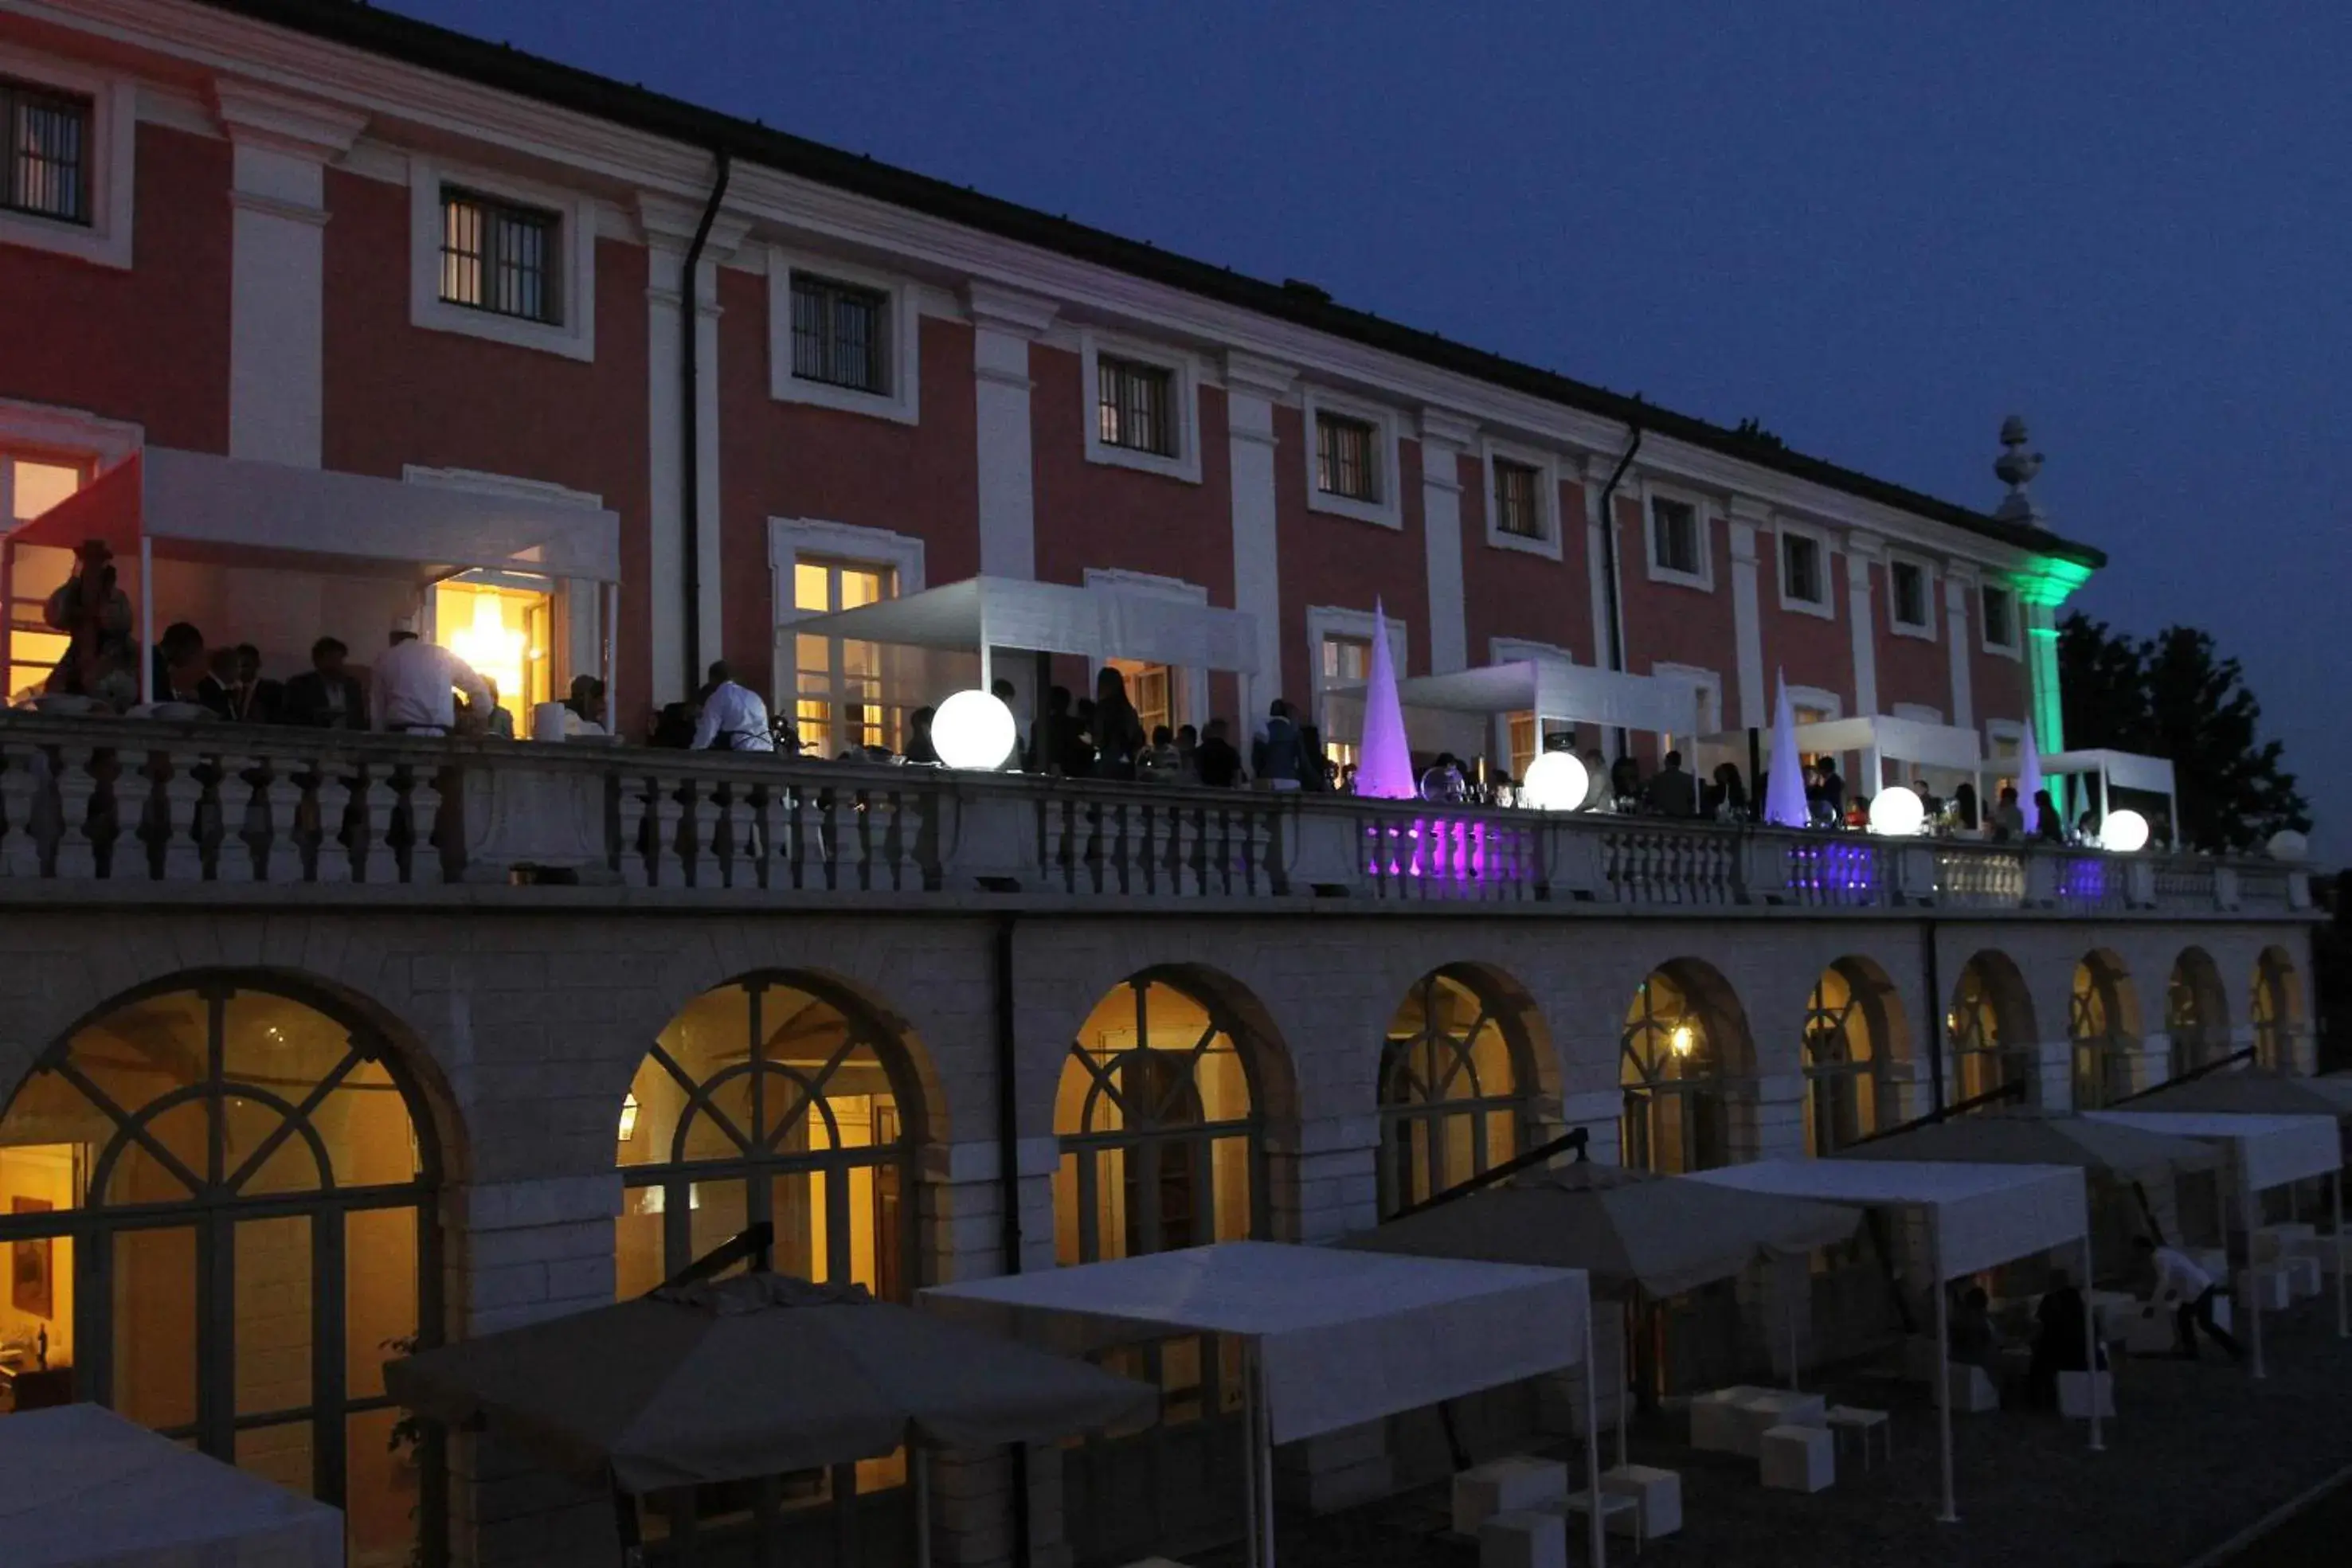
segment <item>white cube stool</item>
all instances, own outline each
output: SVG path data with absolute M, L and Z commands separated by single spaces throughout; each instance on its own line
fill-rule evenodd
M 2063 1418 L 2087 1420 L 2090 1416 L 2095 1388 L 2098 1413 L 2103 1418 L 2115 1416 L 2113 1374 L 2104 1372 L 2095 1375 L 2079 1372 L 2061 1371 L 2057 1379 L 2060 1407 Z
M 1676 1532 L 1682 1524 L 1681 1485 L 1677 1471 L 1644 1466 L 1622 1464 L 1601 1472 L 1601 1488 L 1604 1492 L 1632 1498 L 1636 1501 L 1640 1538 L 1644 1542 Z
M 1456 1475 L 1452 1483 L 1453 1530 L 1463 1535 L 1476 1535 L 1484 1523 L 1495 1514 L 1531 1511 L 1558 1500 L 1568 1491 L 1567 1465 L 1524 1456 L 1511 1456 L 1481 1464 Z
M 2124 1320 L 2124 1344 L 2127 1353 L 2137 1356 L 2160 1356 L 2176 1353 L 2178 1346 L 2176 1314 L 2172 1308 L 2159 1305 L 2145 1305 Z M 2218 1309 L 2224 1302 L 2218 1297 L 2215 1304 Z M 2217 1311 L 2217 1323 L 2221 1321 Z
M 2295 1300 L 2306 1300 L 2317 1297 L 2322 1292 L 2322 1276 L 2318 1260 L 2315 1257 L 2299 1254 L 2289 1254 L 2277 1264 L 2287 1275 L 2290 1296 Z
M 2238 1275 L 2236 1282 L 2238 1298 L 2265 1312 L 2279 1312 L 2287 1309 L 2291 1300 L 2287 1271 L 2277 1264 L 2261 1264 Z
M 1949 1406 L 1955 1414 L 1974 1414 L 1996 1411 L 1999 1407 L 1998 1393 L 1982 1367 L 1970 1364 L 1949 1365 Z
M 1767 1488 L 1812 1493 L 1825 1489 L 1833 1483 L 1835 1468 L 1833 1439 L 1827 1427 L 1783 1426 L 1771 1428 L 1762 1435 L 1759 1457 L 1760 1483 Z
M 1508 1511 L 1491 1515 L 1478 1527 L 1479 1568 L 1567 1568 L 1566 1520 L 1559 1512 L 1532 1511 Z
M 1713 1391 L 1695 1396 L 1690 1403 L 1691 1447 L 1702 1451 L 1738 1453 L 1744 1427 L 1738 1406 L 1738 1400 L 1751 1391 L 1741 1387 Z
M 1600 1496 L 1598 1504 L 1603 1532 L 1633 1536 L 1637 1556 L 1646 1542 L 1639 1501 L 1631 1496 L 1604 1490 Z M 1583 1490 L 1571 1492 L 1551 1508 L 1580 1533 L 1595 1507 L 1592 1494 Z
M 1759 1457 L 1761 1435 L 1776 1426 L 1824 1426 L 1826 1422 L 1826 1402 L 1824 1396 L 1789 1390 L 1754 1389 L 1733 1406 L 1739 1426 L 1737 1452 L 1748 1458 Z
M 1841 1445 L 1849 1433 L 1857 1437 L 1864 1469 L 1870 1469 L 1874 1436 L 1882 1450 L 1884 1457 L 1891 1458 L 1891 1424 L 1887 1411 L 1835 1405 L 1826 1411 L 1827 1425 L 1834 1441 Z

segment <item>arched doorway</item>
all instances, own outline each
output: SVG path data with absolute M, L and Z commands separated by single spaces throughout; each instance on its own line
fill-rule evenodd
M 1621 1039 L 1621 1082 L 1624 1095 L 1621 1124 L 1621 1164 L 1668 1174 L 1684 1174 L 1719 1166 L 1731 1161 L 1728 1079 L 1748 1071 L 1751 1061 L 1745 1019 L 1727 984 L 1709 966 L 1686 957 L 1662 965 L 1641 983 L 1626 1014 Z
M 615 1148 L 625 1190 L 614 1241 L 617 1294 L 637 1296 L 756 1223 L 773 1225 L 772 1269 L 820 1281 L 861 1283 L 883 1300 L 905 1300 L 917 1279 L 910 1195 L 924 1119 L 911 1043 L 898 1027 L 847 987 L 804 972 L 767 972 L 708 990 L 687 1005 L 651 1044 L 619 1109 Z M 903 1561 L 911 1539 L 903 1458 L 894 1457 L 646 1500 L 642 1519 L 651 1560 L 690 1562 L 717 1551 L 875 1565 Z
M 2295 1038 L 2302 1018 L 2301 984 L 2294 966 L 2284 949 L 2273 947 L 2265 949 L 2257 960 L 2250 992 L 2250 1016 L 2256 1058 L 2261 1066 L 2286 1072 L 2296 1069 Z
M 1878 966 L 1867 959 L 1850 957 L 1836 960 L 1818 978 L 1809 997 L 1802 1044 L 1806 1094 L 1803 1112 L 1807 1154 L 1824 1158 L 1895 1123 L 1900 1115 L 1887 1066 L 1902 1055 L 1901 1009 L 1891 981 Z
M 438 1456 L 394 1438 L 399 1415 L 383 1392 L 382 1364 L 411 1345 L 438 1341 L 437 1144 L 422 1097 L 384 1034 L 337 1002 L 257 975 L 193 976 L 112 1005 L 47 1053 L 0 1114 L 0 1239 L 10 1257 L 11 1291 L 0 1301 L 0 1340 L 20 1346 L 12 1384 L 16 1407 L 90 1399 L 178 1441 L 345 1510 L 349 1560 L 356 1564 L 405 1564 L 424 1531 L 437 1541 L 442 1523 Z
M 2030 996 L 2016 965 L 2004 954 L 1988 949 L 1974 955 L 1961 969 L 1945 1021 L 1958 1101 L 1974 1100 L 2014 1085 L 2018 1091 L 2010 1103 L 2038 1103 L 2041 1099 L 2037 1057 L 2038 1039 Z
M 2109 951 L 2097 950 L 2086 956 L 2076 967 L 2069 1002 L 2069 1036 L 2073 1048 L 2074 1107 L 2078 1111 L 2101 1108 L 2133 1092 L 2133 1057 L 2141 1037 L 2135 989 L 2121 960 Z
M 1383 1048 L 1380 1092 L 1381 1131 L 1379 1173 L 1379 1213 L 1387 1218 L 1515 1156 L 1527 1145 L 1533 1128 L 1533 1088 L 1537 1081 L 1528 1008 L 1511 998 L 1503 987 L 1474 967 L 1457 967 L 1435 970 L 1418 980 L 1390 1022 Z
M 2167 1025 L 2170 1052 L 2170 1075 L 2176 1079 L 2200 1066 L 2224 1059 L 2230 1052 L 2230 1029 L 2226 996 L 2216 964 L 2201 947 L 2184 949 L 2173 966 L 2168 984 Z

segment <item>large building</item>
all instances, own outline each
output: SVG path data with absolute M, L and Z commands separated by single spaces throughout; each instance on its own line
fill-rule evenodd
M 355 1563 L 578 1561 L 611 1513 L 467 1437 L 396 1443 L 379 1369 L 388 1344 L 483 1331 L 641 1290 L 755 1218 L 775 1221 L 782 1266 L 903 1294 L 924 1282 L 1244 1235 L 1325 1240 L 1567 1130 L 1659 1169 L 1813 1152 L 2004 1083 L 2053 1105 L 2110 1098 L 2236 1049 L 2307 1066 L 2305 888 L 2279 865 L 1784 833 L 1642 818 L 1420 811 L 1342 797 L 1189 792 L 655 752 L 163 725 L 14 713 L 0 727 L 0 1235 L 13 1249 L 0 1364 L 17 1398 L 90 1397 L 349 1508 Z M 363 6 L 278 0 L 0 0 L 0 525 L 23 523 L 138 467 L 145 616 L 253 644 L 284 674 L 327 632 L 367 653 L 400 614 L 468 649 L 519 713 L 603 667 L 632 734 L 722 656 L 825 753 L 898 739 L 911 696 L 864 643 L 795 633 L 796 621 L 986 577 L 1236 612 L 1250 645 L 1215 668 L 1129 663 L 1146 721 L 1244 720 L 1287 695 L 1342 745 L 1382 605 L 1401 672 L 1421 677 L 1532 660 L 1662 678 L 1696 694 L 1690 737 L 1769 725 L 1777 672 L 1804 718 L 1883 717 L 1972 736 L 1989 758 L 2060 744 L 2052 614 L 2103 557 L 2044 527 L 2018 430 L 1998 513 L 1977 512 L 1357 311 Z M 1044 1554 L 1113 1563 L 1183 1536 L 1220 1475 L 1231 1388 L 1213 1346 L 1154 1350 L 1167 1412 L 1145 1437 L 1032 1456 L 1024 1511 L 1001 1456 L 955 1466 L 939 1504 L 947 1561 L 1003 1563 L 1018 1525 Z M 384 492 L 609 519 L 617 592 L 517 560 L 454 576 L 348 570 Z M 874 1552 L 904 1522 L 900 1470 L 887 1460 L 701 1502 L 709 1525 L 854 1532 Z M 220 457 L 294 509 L 271 549 L 192 539 L 163 477 Z M 71 561 L 54 540 L 10 554 L 11 694 L 37 685 L 61 651 L 42 608 Z M 1318 1505 L 1376 1492 L 1406 1461 L 1375 1432 L 1290 1456 L 1286 1484 Z M 1069 652 L 1009 665 L 1024 706 L 1092 672 Z M 1517 773 L 1539 738 L 1502 710 L 1467 743 Z

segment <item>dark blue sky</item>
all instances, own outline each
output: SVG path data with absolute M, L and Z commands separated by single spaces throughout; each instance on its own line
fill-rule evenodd
M 1756 415 L 1797 448 L 1964 502 L 1990 507 L 1999 420 L 2023 412 L 2050 463 L 2036 488 L 2055 526 L 2115 557 L 2076 601 L 2094 614 L 2144 632 L 2178 620 L 2206 627 L 2240 658 L 2321 818 L 2323 852 L 2351 855 L 2352 531 L 2352 9 L 2338 3 L 2257 6 L 1695 3 L 1671 5 L 969 5 L 761 0 L 397 0 L 394 8 L 1266 277 L 1311 279 L 1343 301 L 1721 422 Z

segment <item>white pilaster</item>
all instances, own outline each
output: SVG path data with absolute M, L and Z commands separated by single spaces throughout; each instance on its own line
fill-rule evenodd
M 367 117 L 247 82 L 222 80 L 215 85 L 220 120 L 233 146 L 231 333 L 229 362 L 229 455 L 308 467 L 320 465 L 323 439 L 323 248 L 325 164 L 351 149 Z
M 978 458 L 978 510 L 981 572 L 1027 580 L 1035 577 L 1034 460 L 1031 428 L 1030 342 L 1050 327 L 1055 312 L 1051 303 L 991 285 L 974 283 L 968 287 L 967 302 L 974 329 Z
M 1275 403 L 1288 394 L 1297 373 L 1290 368 L 1236 353 L 1227 353 L 1224 369 L 1227 401 L 1235 608 L 1252 616 L 1255 625 L 1258 673 L 1241 680 L 1239 724 L 1245 736 L 1274 697 L 1283 695 L 1280 580 L 1276 516 L 1276 443 L 1273 413 Z
M 1945 612 L 1944 630 L 1949 658 L 1952 714 L 1951 723 L 1958 727 L 1974 729 L 1971 656 L 1977 632 L 1969 599 L 1977 582 L 1974 574 L 1955 567 L 1948 569 L 1944 582 Z
M 1468 667 L 1468 654 L 1458 457 L 1474 448 L 1477 434 L 1475 422 L 1446 411 L 1426 408 L 1421 419 L 1423 484 L 1431 673 L 1448 673 Z
M 1770 697 L 1765 688 L 1759 578 L 1759 531 L 1770 526 L 1770 511 L 1761 504 L 1745 497 L 1734 497 L 1728 507 L 1727 517 L 1737 662 L 1738 724 L 1743 727 L 1768 727 L 1771 722 Z

